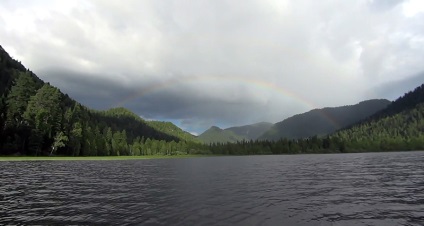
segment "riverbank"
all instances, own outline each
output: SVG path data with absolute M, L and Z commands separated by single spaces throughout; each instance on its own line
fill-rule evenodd
M 84 157 L 80 156 L 76 157 L 66 156 L 0 156 L 0 161 L 84 161 L 84 160 L 88 161 L 103 160 L 101 161 L 114 160 L 132 160 L 155 159 L 163 159 L 180 158 L 184 158 L 201 157 L 205 155 L 153 155 L 151 156 L 88 156 Z

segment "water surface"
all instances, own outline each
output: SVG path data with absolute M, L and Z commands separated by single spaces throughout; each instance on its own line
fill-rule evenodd
M 99 225 L 424 225 L 424 152 L 400 152 L 390 153 L 257 156 L 231 157 L 213 157 L 178 159 L 135 160 L 115 161 L 48 161 L 0 162 L 0 224 L 21 224 L 26 225 L 37 224 L 62 225 L 66 224 Z

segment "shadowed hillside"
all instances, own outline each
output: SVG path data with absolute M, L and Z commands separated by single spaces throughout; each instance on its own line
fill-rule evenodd
M 369 100 L 361 102 L 355 105 L 319 109 L 315 109 L 305 113 L 296 115 L 277 123 L 262 135 L 258 138 L 262 140 L 277 140 L 283 138 L 293 139 L 304 138 L 317 135 L 320 136 L 329 134 L 335 131 L 365 119 L 388 106 L 390 101 L 383 99 L 378 99 L 374 100 Z
M 236 127 L 232 127 L 225 129 L 221 129 L 215 126 L 212 127 L 197 137 L 203 142 L 206 143 L 224 143 L 228 142 L 233 143 L 238 141 L 247 140 L 255 140 L 272 126 L 272 123 L 264 122 L 254 124 Z
M 233 143 L 238 141 L 243 140 L 243 137 L 239 136 L 232 131 L 226 130 L 224 130 L 218 127 L 214 126 L 213 126 L 198 136 L 198 139 L 207 144 L 210 143 L 225 143 L 229 142 Z
M 247 140 L 254 140 L 256 139 L 266 131 L 272 127 L 270 126 L 274 125 L 271 123 L 265 122 L 261 122 L 255 124 L 243 126 L 235 127 L 231 127 L 226 129 L 226 130 L 231 131 Z
M 379 112 L 368 119 L 343 130 L 337 132 L 331 136 L 344 142 L 348 150 L 364 151 L 395 150 L 422 150 L 424 147 L 424 84 L 407 93 L 392 103 L 385 109 Z

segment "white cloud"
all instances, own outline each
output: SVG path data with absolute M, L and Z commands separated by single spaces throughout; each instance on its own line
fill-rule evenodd
M 412 17 L 419 13 L 424 13 L 424 2 L 420 0 L 410 0 L 403 4 L 403 14 L 408 17 Z

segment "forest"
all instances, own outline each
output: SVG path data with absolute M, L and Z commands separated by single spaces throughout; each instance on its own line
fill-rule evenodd
M 103 111 L 92 110 L 82 105 L 58 89 L 43 81 L 17 61 L 13 59 L 0 46 L 0 155 L 26 155 L 30 156 L 47 155 L 74 156 L 109 156 L 132 155 L 171 155 L 194 154 L 235 155 L 270 154 L 325 153 L 379 151 L 406 150 L 424 149 L 424 86 L 422 85 L 411 91 L 390 104 L 384 109 L 362 121 L 325 136 L 314 136 L 300 139 L 258 140 L 242 140 L 235 143 L 219 143 L 205 144 L 201 142 L 194 136 L 167 122 L 146 121 L 125 108 L 116 108 Z

